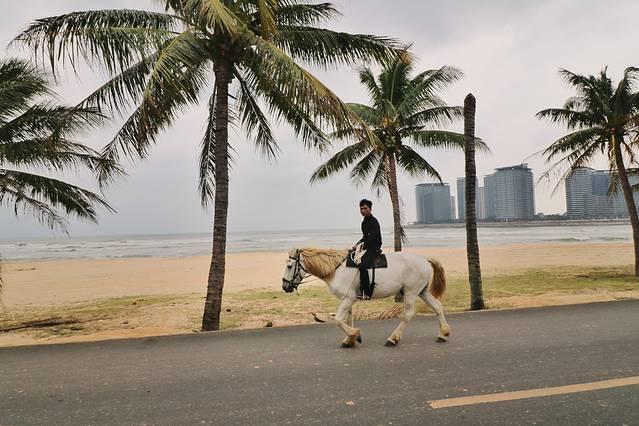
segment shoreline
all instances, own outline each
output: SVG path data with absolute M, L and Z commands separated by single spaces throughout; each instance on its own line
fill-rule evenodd
M 602 226 L 625 225 L 630 225 L 630 219 L 587 219 L 583 220 L 543 220 L 521 221 L 491 221 L 477 220 L 477 228 L 498 228 L 521 227 L 560 227 L 564 226 L 568 227 L 581 226 Z M 413 223 L 402 226 L 406 229 L 411 229 L 464 228 L 466 222 L 462 221 L 427 224 Z

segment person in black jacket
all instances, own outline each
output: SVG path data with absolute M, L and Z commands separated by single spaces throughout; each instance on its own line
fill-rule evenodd
M 359 264 L 360 278 L 360 287 L 361 293 L 358 297 L 362 299 L 367 300 L 371 298 L 374 288 L 374 284 L 371 286 L 368 270 L 373 264 L 376 257 L 381 250 L 382 242 L 381 231 L 379 223 L 372 213 L 372 202 L 366 199 L 362 199 L 359 204 L 361 214 L 364 218 L 361 227 L 363 237 L 357 244 L 364 242 L 363 247 L 366 251 Z

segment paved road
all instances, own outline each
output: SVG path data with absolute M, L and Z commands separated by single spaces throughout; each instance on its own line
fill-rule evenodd
M 457 314 L 448 316 L 454 334 L 447 344 L 435 344 L 437 326 L 435 317 L 420 317 L 411 324 L 401 345 L 391 349 L 382 345 L 397 321 L 362 322 L 364 344 L 356 349 L 339 349 L 340 334 L 334 326 L 320 325 L 89 343 L 0 349 L 0 424 L 243 424 L 446 424 L 639 424 L 639 385 L 529 399 L 435 409 L 426 401 L 558 386 L 639 376 L 639 300 L 550 308 Z

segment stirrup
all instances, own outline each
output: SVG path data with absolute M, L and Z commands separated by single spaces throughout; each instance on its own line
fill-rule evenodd
M 371 300 L 371 297 L 362 292 L 357 294 L 357 299 L 362 300 Z

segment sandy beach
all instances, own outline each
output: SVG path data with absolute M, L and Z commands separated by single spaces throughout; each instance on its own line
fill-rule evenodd
M 209 255 L 183 258 L 137 258 L 106 260 L 78 260 L 7 262 L 3 297 L 5 306 L 9 307 L 22 305 L 47 306 L 87 300 L 92 300 L 127 296 L 205 293 L 206 281 L 210 259 Z M 591 267 L 609 267 L 629 265 L 633 263 L 632 245 L 627 243 L 546 243 L 540 244 L 522 244 L 498 246 L 487 246 L 480 248 L 483 274 L 509 274 L 517 271 L 545 267 L 578 266 Z M 276 290 L 280 288 L 286 252 L 228 254 L 225 292 L 262 288 Z M 466 275 L 466 263 L 465 248 L 408 249 L 407 250 L 440 260 L 450 277 Z

